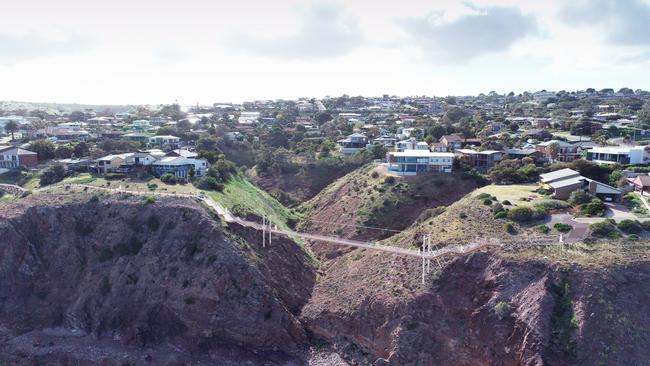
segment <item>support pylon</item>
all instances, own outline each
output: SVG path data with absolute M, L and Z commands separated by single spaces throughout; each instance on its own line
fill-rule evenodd
M 422 276 L 421 281 L 423 286 L 425 283 L 425 253 L 424 249 L 422 249 L 420 250 L 422 257 Z
M 266 240 L 266 217 L 264 216 L 262 216 L 262 222 L 263 240 L 263 248 L 265 248 Z

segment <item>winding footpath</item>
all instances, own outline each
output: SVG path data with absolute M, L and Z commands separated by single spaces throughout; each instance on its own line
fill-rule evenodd
M 324 242 L 335 245 L 354 247 L 377 251 L 385 252 L 424 259 L 431 259 L 451 255 L 459 255 L 471 253 L 489 247 L 501 247 L 504 245 L 496 240 L 487 240 L 475 242 L 465 245 L 449 246 L 423 253 L 417 250 L 368 242 L 358 241 L 315 234 L 303 233 L 290 230 L 285 230 L 274 227 L 265 226 L 257 222 L 249 221 L 233 215 L 225 208 L 211 198 L 203 194 L 189 194 L 158 192 L 151 192 L 137 191 L 119 188 L 100 187 L 91 185 L 81 184 L 67 184 L 66 187 L 77 187 L 115 193 L 123 193 L 144 196 L 155 196 L 189 198 L 193 198 L 205 203 L 209 207 L 214 210 L 221 219 L 227 223 L 233 223 L 267 233 L 269 232 L 290 237 L 298 237 L 304 239 Z M 62 186 L 60 185 L 42 188 L 36 191 L 43 192 L 58 187 Z

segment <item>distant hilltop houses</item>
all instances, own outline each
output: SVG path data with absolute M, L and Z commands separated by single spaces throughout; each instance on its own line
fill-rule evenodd
M 312 163 L 333 157 L 344 163 L 348 161 L 373 163 L 389 174 L 405 177 L 464 172 L 499 181 L 533 180 L 536 173 L 558 164 L 571 164 L 578 160 L 610 169 L 641 169 L 649 163 L 650 123 L 650 92 L 625 88 L 617 90 L 589 88 L 575 91 L 492 92 L 473 95 L 436 97 L 428 96 L 349 96 L 245 101 L 241 103 L 217 101 L 209 105 L 182 106 L 178 104 L 111 107 L 87 107 L 76 109 L 28 107 L 15 108 L 16 104 L 0 103 L 0 145 L 4 151 L 0 158 L 0 170 L 39 170 L 55 162 L 72 169 L 84 169 L 98 175 L 117 173 L 129 174 L 143 170 L 153 175 L 171 175 L 183 179 L 205 175 L 212 162 L 226 158 L 247 166 L 278 171 L 293 161 Z M 528 173 L 511 173 L 526 165 Z

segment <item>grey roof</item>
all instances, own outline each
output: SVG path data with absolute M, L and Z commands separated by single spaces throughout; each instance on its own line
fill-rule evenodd
M 519 155 L 529 155 L 533 154 L 538 151 L 535 149 L 505 149 L 502 151 L 506 154 Z
M 567 168 L 559 170 L 543 174 L 540 175 L 541 182 L 548 183 L 573 177 L 577 177 L 581 175 L 577 171 Z
M 576 177 L 571 177 L 564 179 L 557 180 L 547 184 L 555 189 L 578 184 L 582 184 L 585 179 L 584 177 L 580 176 Z

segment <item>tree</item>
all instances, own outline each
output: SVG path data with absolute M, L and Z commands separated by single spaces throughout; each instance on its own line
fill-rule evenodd
M 384 145 L 380 144 L 374 144 L 372 147 L 371 152 L 374 160 L 375 159 L 384 159 L 386 156 L 388 150 L 387 149 Z
M 84 112 L 80 111 L 74 111 L 70 113 L 69 118 L 70 121 L 74 121 L 76 122 L 81 121 L 85 121 L 86 117 Z
M 16 138 L 14 138 L 14 133 L 18 131 L 20 127 L 18 123 L 16 121 L 10 120 L 5 125 L 5 131 L 10 133 L 12 141 Z
M 66 170 L 64 166 L 57 164 L 45 170 L 42 174 L 40 178 L 40 185 L 43 186 L 49 185 L 60 181 L 64 179 L 66 175 Z
M 54 158 L 56 149 L 54 144 L 48 140 L 40 139 L 42 140 L 36 140 L 31 143 L 29 148 L 31 151 L 36 152 L 39 161 L 43 161 L 48 160 Z
M 192 124 L 189 120 L 185 119 L 181 120 L 182 121 L 177 122 L 176 129 L 180 131 L 190 131 L 192 126 Z
M 89 154 L 89 149 L 88 145 L 84 142 L 80 142 L 74 146 L 74 156 L 78 158 L 86 156 Z
M 57 147 L 55 152 L 55 156 L 60 159 L 66 159 L 72 157 L 72 156 L 74 152 L 73 148 L 68 145 L 61 145 Z
M 560 146 L 558 142 L 555 141 L 550 144 L 549 144 L 547 148 L 552 160 L 555 161 L 557 158 L 559 154 L 560 150 Z

